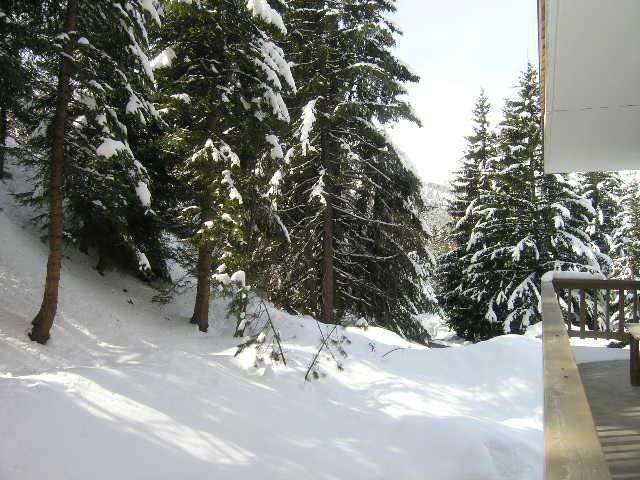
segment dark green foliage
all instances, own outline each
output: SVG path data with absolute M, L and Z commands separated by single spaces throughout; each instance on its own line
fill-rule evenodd
M 5 175 L 4 168 L 6 159 L 11 150 L 14 155 L 24 153 L 22 148 L 15 149 L 18 145 L 5 146 L 5 138 L 12 133 L 19 138 L 14 132 L 18 131 L 22 134 L 20 120 L 23 115 L 23 107 L 32 88 L 35 74 L 28 60 L 34 51 L 39 51 L 43 47 L 41 36 L 37 34 L 39 28 L 44 27 L 48 2 L 43 2 L 32 0 L 17 1 L 13 0 L 1 0 L 0 5 L 0 179 Z
M 453 197 L 448 208 L 452 221 L 452 228 L 449 237 L 455 248 L 440 258 L 439 273 L 439 300 L 447 316 L 447 322 L 461 337 L 471 340 L 486 339 L 499 333 L 501 329 L 497 324 L 484 321 L 482 298 L 474 298 L 468 294 L 468 280 L 466 272 L 472 262 L 474 255 L 483 247 L 483 243 L 470 243 L 471 234 L 480 216 L 474 208 L 479 199 L 491 189 L 492 168 L 497 152 L 497 137 L 491 128 L 488 119 L 490 105 L 486 96 L 482 90 L 473 110 L 473 135 L 467 137 L 468 147 L 451 189 Z M 491 268 L 492 260 L 488 259 L 486 268 Z
M 238 315 L 239 323 L 246 307 L 244 285 L 230 285 L 232 273 L 240 270 L 253 272 L 252 257 L 276 215 L 274 210 L 277 193 L 272 181 L 281 167 L 283 154 L 275 132 L 289 121 L 289 114 L 280 93 L 283 88 L 295 89 L 288 65 L 281 50 L 267 33 L 271 27 L 255 16 L 242 2 L 213 0 L 190 4 L 175 2 L 167 5 L 157 42 L 164 47 L 155 60 L 159 86 L 157 100 L 162 117 L 164 131 L 160 142 L 167 182 L 172 187 L 162 197 L 167 199 L 166 210 L 172 218 L 167 227 L 183 241 L 181 246 L 192 254 L 187 259 L 187 269 L 198 273 L 199 295 L 195 303 L 202 307 L 195 316 L 204 330 L 207 311 L 210 271 L 214 268 L 213 282 L 224 294 L 233 291 L 232 313 Z M 198 266 L 193 262 L 197 248 Z M 260 279 L 250 278 L 253 284 Z
M 471 253 L 468 265 L 461 273 L 459 294 L 474 302 L 480 309 L 481 321 L 476 314 L 460 332 L 468 338 L 483 339 L 487 332 L 496 333 L 501 331 L 519 333 L 527 326 L 540 320 L 540 283 L 543 273 L 553 270 L 600 272 L 603 258 L 591 242 L 587 229 L 594 213 L 590 200 L 577 193 L 577 186 L 573 180 L 561 175 L 545 175 L 543 171 L 539 90 L 536 70 L 530 64 L 520 79 L 518 96 L 506 103 L 498 145 L 498 155 L 490 166 L 490 181 L 485 189 L 481 190 L 471 210 L 477 219 L 468 240 L 467 250 Z
M 69 123 L 66 129 L 66 152 L 64 189 L 66 217 L 65 235 L 84 251 L 94 250 L 100 258 L 98 269 L 107 264 L 118 264 L 130 267 L 146 279 L 153 275 L 144 251 L 159 248 L 159 227 L 150 203 L 148 174 L 143 164 L 138 161 L 129 142 L 141 134 L 157 113 L 147 98 L 153 81 L 153 74 L 147 61 L 146 44 L 147 39 L 146 24 L 152 17 L 137 0 L 114 3 L 78 1 L 78 28 L 73 36 L 59 35 L 62 19 L 60 11 L 56 17 L 55 1 L 51 3 L 46 24 L 37 36 L 47 41 L 27 53 L 28 64 L 38 75 L 32 86 L 34 94 L 23 122 L 29 126 L 31 154 L 23 159 L 25 163 L 35 168 L 34 182 L 35 190 L 21 198 L 28 203 L 39 205 L 47 199 L 48 155 L 51 140 L 50 129 L 54 101 L 59 52 L 64 44 L 71 42 L 73 46 L 74 68 L 71 81 L 72 97 L 69 107 Z M 163 261 L 156 261 L 157 273 L 165 274 Z
M 284 203 L 281 207 L 281 217 L 288 229 L 290 242 L 272 249 L 273 264 L 269 272 L 269 293 L 275 302 L 293 312 L 306 313 L 332 321 L 348 318 L 364 319 L 422 341 L 426 334 L 413 315 L 435 307 L 429 284 L 432 260 L 425 247 L 425 234 L 418 219 L 422 204 L 419 181 L 398 154 L 380 126 L 393 120 L 414 118 L 409 105 L 399 97 L 405 92 L 403 82 L 418 81 L 391 53 L 397 29 L 384 17 L 394 9 L 394 2 L 384 1 L 358 2 L 354 1 L 324 2 L 297 0 L 289 3 L 289 25 L 288 50 L 296 65 L 294 72 L 299 88 L 298 95 L 289 102 L 297 120 L 283 180 Z
M 612 272 L 618 278 L 637 278 L 640 273 L 640 185 L 636 179 L 629 179 L 626 185 L 622 185 L 621 207 L 614 216 L 615 228 L 612 235 L 613 243 L 610 253 L 613 259 Z
M 616 172 L 591 172 L 581 175 L 580 185 L 582 194 L 592 202 L 596 214 L 592 217 L 588 232 L 601 253 L 609 257 L 603 267 L 606 273 L 613 273 L 613 261 L 612 257 L 615 248 L 613 236 L 615 231 L 620 227 L 618 214 L 623 208 L 622 201 L 624 185 L 621 175 Z

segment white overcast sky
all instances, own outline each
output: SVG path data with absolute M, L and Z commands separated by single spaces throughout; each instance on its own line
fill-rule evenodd
M 409 98 L 423 125 L 420 129 L 403 121 L 393 129 L 393 136 L 396 144 L 416 166 L 419 173 L 425 181 L 446 183 L 457 168 L 459 159 L 464 153 L 466 136 L 471 133 L 471 110 L 482 86 L 493 105 L 493 124 L 499 119 L 505 97 L 512 95 L 519 74 L 529 61 L 537 65 L 537 0 L 397 0 L 397 12 L 392 18 L 405 34 L 398 39 L 396 54 L 421 77 L 420 84 L 409 86 Z

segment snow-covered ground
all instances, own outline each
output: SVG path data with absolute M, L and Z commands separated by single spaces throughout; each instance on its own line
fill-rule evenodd
M 192 298 L 187 294 L 164 306 L 150 302 L 156 291 L 132 278 L 114 271 L 101 278 L 92 267 L 96 261 L 75 251 L 67 250 L 63 270 L 60 308 L 50 342 L 45 347 L 28 341 L 25 333 L 40 301 L 47 249 L 9 194 L 24 182 L 21 172 L 12 168 L 14 179 L 0 185 L 0 478 L 4 480 L 53 479 L 325 479 L 541 479 L 543 465 L 541 347 L 539 339 L 511 335 L 457 348 L 429 349 L 408 342 L 381 328 L 340 328 L 333 333 L 334 343 L 320 357 L 317 377 L 306 383 L 303 376 L 321 341 L 318 325 L 311 319 L 270 311 L 281 334 L 287 367 L 280 362 L 256 362 L 256 350 L 249 348 L 235 358 L 237 339 L 232 339 L 233 323 L 225 318 L 224 300 L 214 302 L 210 332 L 204 335 L 188 323 Z M 330 326 L 319 326 L 325 336 Z

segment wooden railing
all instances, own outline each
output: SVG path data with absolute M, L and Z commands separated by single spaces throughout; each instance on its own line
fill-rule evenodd
M 569 279 L 557 279 L 552 280 L 559 302 L 565 303 L 566 311 L 565 319 L 569 337 L 615 339 L 630 344 L 630 383 L 635 386 L 640 386 L 640 354 L 638 345 L 640 328 L 638 323 L 639 317 L 639 309 L 638 290 L 640 290 L 640 281 L 628 280 Z
M 610 480 L 611 478 L 595 427 L 593 419 L 571 348 L 567 330 L 554 287 L 549 281 L 542 284 L 544 372 L 544 434 L 545 456 L 545 480 L 582 479 L 580 480 Z
M 570 337 L 616 339 L 622 341 L 627 341 L 629 336 L 625 328 L 628 322 L 638 323 L 638 290 L 640 290 L 640 281 L 628 280 L 570 279 L 559 279 L 553 279 L 553 284 L 558 295 L 558 299 L 566 305 L 566 314 L 565 319 Z

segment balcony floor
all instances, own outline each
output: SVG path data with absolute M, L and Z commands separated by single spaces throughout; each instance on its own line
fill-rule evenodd
M 587 398 L 591 409 L 598 434 L 613 480 L 640 480 L 640 387 L 631 387 L 629 377 L 629 360 L 616 361 L 592 362 L 578 365 Z

